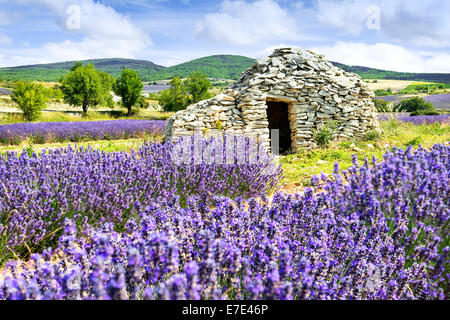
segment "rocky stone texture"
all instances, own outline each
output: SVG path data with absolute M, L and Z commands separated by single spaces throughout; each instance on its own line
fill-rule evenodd
M 291 150 L 295 152 L 302 148 L 316 148 L 313 136 L 315 131 L 331 120 L 335 120 L 339 126 L 334 139 L 346 139 L 360 136 L 369 130 L 379 130 L 379 124 L 376 110 L 372 101 L 374 95 L 366 83 L 355 74 L 346 72 L 325 60 L 323 56 L 310 51 L 294 48 L 276 49 L 271 56 L 259 60 L 222 94 L 190 106 L 185 110 L 176 113 L 167 123 L 165 130 L 165 140 L 176 137 L 201 133 L 209 135 L 216 135 L 220 132 L 230 134 L 242 134 L 259 138 L 268 148 L 270 144 L 266 101 L 279 101 L 288 103 L 289 117 L 292 136 Z

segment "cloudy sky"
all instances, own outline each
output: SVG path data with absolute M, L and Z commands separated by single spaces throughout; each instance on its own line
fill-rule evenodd
M 95 58 L 119 57 L 144 59 L 166 66 L 213 54 L 235 54 L 258 58 L 269 54 L 275 48 L 281 46 L 294 46 L 311 49 L 324 54 L 331 60 L 353 65 L 359 65 L 398 71 L 421 72 L 450 72 L 450 1 L 434 0 L 306 0 L 300 1 L 276 0 L 63 0 L 0 0 L 0 67 Z

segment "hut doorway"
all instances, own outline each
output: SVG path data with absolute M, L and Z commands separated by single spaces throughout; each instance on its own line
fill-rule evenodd
M 291 131 L 289 119 L 289 104 L 287 103 L 276 101 L 267 101 L 267 116 L 269 124 L 270 136 L 272 142 L 272 129 L 279 129 L 279 154 L 285 154 L 289 152 L 291 148 L 292 140 L 291 135 Z

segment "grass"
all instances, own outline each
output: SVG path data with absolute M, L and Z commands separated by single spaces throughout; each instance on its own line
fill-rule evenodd
M 125 139 L 121 140 L 103 140 L 84 142 L 75 143 L 71 142 L 60 143 L 56 143 L 41 145 L 36 145 L 32 144 L 29 140 L 25 141 L 19 146 L 0 146 L 0 154 L 4 156 L 9 152 L 16 152 L 20 153 L 25 150 L 27 152 L 34 152 L 38 153 L 44 149 L 52 149 L 68 147 L 69 145 L 78 148 L 82 147 L 86 148 L 90 146 L 90 147 L 108 152 L 130 152 L 137 149 L 145 143 L 151 141 L 148 139 Z M 159 141 L 162 139 L 157 139 L 155 140 Z
M 430 88 L 438 86 L 443 84 L 445 89 L 446 89 L 450 88 L 450 83 L 442 83 L 424 82 L 413 82 L 415 83 L 411 83 L 407 88 L 406 86 L 406 90 L 414 90 L 418 87 L 421 87 L 429 85 L 430 87 Z
M 402 123 L 395 120 L 385 121 L 380 123 L 384 133 L 380 136 L 373 134 L 368 134 L 365 139 L 341 142 L 334 142 L 329 147 L 320 149 L 300 152 L 282 157 L 280 160 L 283 166 L 285 178 L 284 183 L 289 184 L 295 183 L 302 186 L 309 186 L 311 177 L 322 173 L 329 174 L 333 172 L 334 162 L 339 162 L 340 169 L 344 170 L 348 168 L 352 165 L 352 155 L 356 154 L 359 160 L 363 160 L 366 156 L 370 160 L 374 155 L 377 159 L 381 159 L 386 152 L 394 147 L 405 148 L 410 145 L 416 147 L 420 145 L 427 148 L 439 143 L 445 143 L 450 141 L 450 126 L 437 124 L 429 125 L 416 125 L 408 123 Z
M 151 120 L 167 120 L 174 113 L 149 110 L 141 110 L 136 114 L 130 117 L 126 117 L 121 109 L 108 112 L 89 111 L 86 117 L 82 117 L 78 112 L 43 112 L 39 118 L 35 122 L 64 122 L 87 121 L 98 121 L 117 120 L 128 119 Z M 0 125 L 19 123 L 25 122 L 20 113 L 5 113 L 0 115 Z

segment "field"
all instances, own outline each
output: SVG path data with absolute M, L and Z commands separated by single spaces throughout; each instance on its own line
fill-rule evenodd
M 165 121 L 131 120 L 115 120 L 113 121 L 95 121 L 73 122 L 24 123 L 20 123 L 0 126 L 0 143 L 7 145 L 19 144 L 28 139 L 39 144 L 69 141 L 74 142 L 100 140 L 114 140 L 140 137 L 147 136 L 163 136 Z
M 434 94 L 430 95 L 422 94 L 400 95 L 382 96 L 381 96 L 374 98 L 377 99 L 382 99 L 390 103 L 393 102 L 397 102 L 414 97 L 419 96 L 423 98 L 426 102 L 428 102 L 432 103 L 435 108 L 438 109 L 449 109 L 450 107 L 450 94 L 446 93 L 444 94 Z
M 433 104 L 435 108 L 440 109 L 450 109 L 450 94 L 441 94 L 437 95 L 433 95 L 427 96 L 424 98 L 424 100 Z
M 443 85 L 445 89 L 449 89 L 450 87 L 450 83 L 442 83 L 424 82 L 413 82 L 405 89 L 408 90 L 413 90 L 418 88 L 416 87 L 420 87 L 427 86 L 434 87 L 439 85 Z
M 256 141 L 228 136 L 204 139 L 192 137 L 173 143 L 161 144 L 165 121 L 171 114 L 143 109 L 131 118 L 124 118 L 122 110 L 95 109 L 82 118 L 78 110 L 56 105 L 42 114 L 37 122 L 25 123 L 11 105 L 6 105 L 0 119 L 0 300 L 158 299 L 238 299 L 350 299 L 397 300 L 448 299 L 450 294 L 448 207 L 450 156 L 450 115 L 420 117 L 380 115 L 383 133 L 369 132 L 361 139 L 333 142 L 327 147 L 273 158 Z
M 0 299 L 344 299 L 448 299 L 448 213 L 450 134 L 448 123 L 418 124 L 391 120 L 382 122 L 384 135 L 367 135 L 366 139 L 336 143 L 325 149 L 311 150 L 275 159 L 260 152 L 256 162 L 249 162 L 251 141 L 247 140 L 243 153 L 230 155 L 234 161 L 226 162 L 227 153 L 212 163 L 179 154 L 180 150 L 194 150 L 194 139 L 165 145 L 145 139 L 86 142 L 68 147 L 68 142 L 57 144 L 1 146 L 0 231 Z M 200 150 L 210 150 L 219 140 L 201 140 Z M 228 140 L 219 145 L 227 150 Z M 236 156 L 245 160 L 238 163 Z
M 401 80 L 396 80 L 376 79 L 378 80 L 372 79 L 365 79 L 365 80 L 369 85 L 369 86 L 373 91 L 378 90 L 386 90 L 390 88 L 391 90 L 396 91 L 400 91 L 407 88 L 415 82 L 411 81 Z M 373 81 L 378 81 L 376 82 Z

